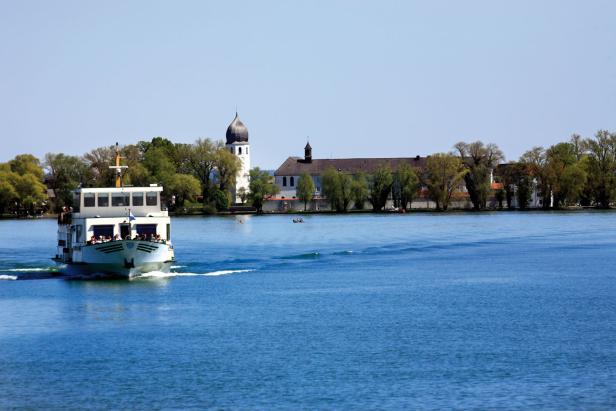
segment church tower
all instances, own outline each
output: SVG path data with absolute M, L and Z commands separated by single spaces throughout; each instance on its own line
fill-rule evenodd
M 242 188 L 244 189 L 246 193 L 249 191 L 249 171 L 251 166 L 250 161 L 250 148 L 248 140 L 248 131 L 236 112 L 235 117 L 227 129 L 226 134 L 226 148 L 240 159 L 241 167 L 236 178 L 236 185 L 232 190 L 232 198 L 235 203 L 242 203 L 239 195 Z

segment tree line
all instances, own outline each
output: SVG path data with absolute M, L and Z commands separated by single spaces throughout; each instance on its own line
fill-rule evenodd
M 216 211 L 226 210 L 232 204 L 231 189 L 235 186 L 237 174 L 241 167 L 240 160 L 225 147 L 223 142 L 209 139 L 198 139 L 192 144 L 180 144 L 161 137 L 156 137 L 151 140 L 119 147 L 122 164 L 129 166 L 123 176 L 124 185 L 145 186 L 156 183 L 165 187 L 161 197 L 172 209 L 184 206 L 186 202 L 200 200 L 205 210 Z M 30 154 L 19 155 L 6 163 L 0 163 L 0 214 L 23 215 L 33 215 L 48 211 L 58 211 L 63 207 L 73 206 L 72 190 L 81 187 L 113 187 L 116 173 L 109 166 L 115 164 L 116 146 L 97 147 L 81 156 L 73 156 L 60 153 L 47 153 L 42 161 Z M 251 171 L 251 186 L 254 180 L 255 189 L 242 194 L 245 200 L 258 203 L 275 191 L 262 171 L 257 168 Z
M 332 211 L 346 212 L 351 204 L 357 209 L 362 209 L 367 202 L 375 212 L 383 210 L 388 200 L 392 200 L 394 207 L 406 211 L 422 193 L 434 202 L 437 210 L 448 210 L 453 200 L 463 199 L 466 191 L 473 208 L 479 210 L 487 209 L 489 200 L 494 200 L 499 208 L 529 208 L 533 192 L 538 196 L 542 209 L 557 209 L 574 206 L 609 208 L 616 197 L 616 134 L 601 129 L 594 137 L 585 139 L 575 134 L 567 141 L 558 143 L 547 148 L 535 147 L 527 151 L 516 161 L 503 164 L 505 157 L 497 145 L 480 142 L 459 142 L 449 153 L 437 153 L 427 157 L 422 167 L 418 168 L 403 164 L 394 169 L 387 163 L 380 164 L 369 176 L 363 173 L 351 174 L 332 168 L 325 170 L 321 177 L 322 193 L 330 204 Z M 304 208 L 313 198 L 315 188 L 311 176 L 304 173 L 299 180 L 297 190 L 298 198 L 304 202 Z
M 453 201 L 467 195 L 475 210 L 487 209 L 490 201 L 496 201 L 499 208 L 528 208 L 534 192 L 545 209 L 574 206 L 609 208 L 616 198 L 616 134 L 601 129 L 591 139 L 573 135 L 569 140 L 547 147 L 535 147 L 527 151 L 516 161 L 504 163 L 505 157 L 497 145 L 480 142 L 459 142 L 449 153 L 438 153 L 428 156 L 420 169 L 404 163 L 393 170 L 388 163 L 381 164 L 370 174 L 351 174 L 332 168 L 325 170 L 321 177 L 321 191 L 335 211 L 346 212 L 351 206 L 360 210 L 369 203 L 374 211 L 382 211 L 389 199 L 400 210 L 407 210 L 420 195 L 425 195 L 434 202 L 438 210 L 447 210 Z M 239 159 L 226 149 L 222 141 L 199 139 L 192 144 L 174 143 L 165 138 L 156 137 L 151 140 L 120 147 L 123 164 L 129 166 L 124 176 L 125 185 L 142 186 L 157 183 L 164 186 L 163 199 L 172 208 L 183 207 L 187 201 L 200 200 L 205 210 L 216 211 L 227 210 L 234 200 L 231 195 L 241 163 Z M 116 147 L 111 146 L 97 148 L 81 156 L 73 156 L 60 153 L 47 153 L 42 161 L 30 154 L 22 154 L 5 163 L 0 163 L 0 214 L 31 215 L 72 206 L 72 190 L 78 187 L 112 187 L 115 179 L 114 171 L 108 167 L 114 163 Z M 256 168 L 250 170 L 249 191 L 237 193 L 260 212 L 267 198 L 277 193 L 278 188 L 267 171 Z M 313 178 L 305 173 L 298 180 L 297 195 L 305 207 L 313 198 L 315 191 Z M 493 187 L 491 179 L 499 184 Z

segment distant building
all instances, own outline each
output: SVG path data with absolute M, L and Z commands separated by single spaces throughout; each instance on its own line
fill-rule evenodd
M 241 168 L 236 178 L 236 184 L 231 193 L 235 203 L 241 203 L 240 194 L 239 196 L 241 190 L 249 191 L 249 172 L 251 164 L 250 159 L 250 145 L 248 140 L 249 134 L 246 127 L 239 118 L 237 111 L 235 117 L 228 127 L 226 133 L 226 148 L 240 159 L 241 163 Z
M 309 174 L 312 178 L 316 189 L 315 194 L 318 198 L 321 194 L 321 176 L 325 170 L 331 167 L 339 171 L 353 175 L 357 174 L 361 172 L 367 175 L 371 174 L 381 165 L 388 165 L 392 170 L 396 170 L 401 164 L 405 163 L 418 169 L 423 168 L 425 164 L 426 157 L 376 158 L 350 158 L 328 159 L 312 159 L 312 148 L 308 142 L 304 149 L 304 158 L 298 157 L 288 157 L 278 169 L 274 173 L 276 183 L 280 190 L 279 197 L 287 199 L 292 199 L 297 197 L 296 189 L 299 176 L 305 173 Z

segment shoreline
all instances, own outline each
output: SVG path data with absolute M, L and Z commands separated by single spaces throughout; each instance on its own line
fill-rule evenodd
M 458 208 L 445 210 L 427 209 L 415 209 L 406 212 L 390 211 L 383 211 L 375 212 L 371 210 L 349 210 L 346 212 L 324 211 L 296 211 L 276 212 L 278 211 L 258 213 L 255 211 L 225 211 L 213 213 L 209 213 L 201 211 L 187 212 L 169 212 L 170 217 L 210 216 L 214 217 L 219 216 L 252 215 L 264 216 L 275 215 L 352 215 L 356 214 L 391 215 L 436 214 L 436 215 L 467 214 L 504 213 L 552 212 L 567 213 L 574 213 L 591 211 L 600 212 L 607 212 L 616 211 L 616 207 L 607 209 L 592 207 L 569 207 L 571 208 L 549 209 L 538 208 L 518 209 L 493 209 L 475 210 L 466 208 L 462 209 Z M 30 216 L 18 217 L 6 215 L 0 215 L 0 220 L 25 220 L 48 219 L 56 219 L 59 214 L 45 214 L 38 216 Z

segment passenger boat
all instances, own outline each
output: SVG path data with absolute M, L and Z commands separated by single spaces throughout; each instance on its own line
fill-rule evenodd
M 168 272 L 174 260 L 174 251 L 171 241 L 171 227 L 168 212 L 161 207 L 161 193 L 164 188 L 155 184 L 145 187 L 125 187 L 122 182 L 122 173 L 128 167 L 120 165 L 120 153 L 116 143 L 116 154 L 115 165 L 109 167 L 116 170 L 115 188 L 79 188 L 74 191 L 73 209 L 62 212 L 58 217 L 58 236 L 57 253 L 53 260 L 62 265 L 60 271 L 70 275 L 89 276 L 107 276 L 120 277 L 129 279 L 151 271 Z

